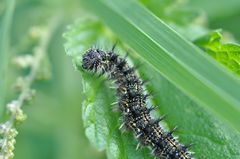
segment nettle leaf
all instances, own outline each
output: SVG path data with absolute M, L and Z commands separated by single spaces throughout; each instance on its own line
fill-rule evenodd
M 102 79 L 84 72 L 81 68 L 81 58 L 85 51 L 91 47 L 95 44 L 101 45 L 102 48 L 107 42 L 111 41 L 109 48 L 116 40 L 110 35 L 108 31 L 98 20 L 94 19 L 89 19 L 85 18 L 79 20 L 68 28 L 67 32 L 64 33 L 64 37 L 67 39 L 67 43 L 65 45 L 65 49 L 67 54 L 73 57 L 73 63 L 80 71 L 82 75 L 82 83 L 83 91 L 81 96 L 84 96 L 82 103 L 82 116 L 85 129 L 85 133 L 88 138 L 92 144 L 99 150 L 106 150 L 108 158 L 116 159 L 120 158 L 139 159 L 145 159 L 152 158 L 148 149 L 144 149 L 141 151 L 135 151 L 137 143 L 133 136 L 130 132 L 125 132 L 123 135 L 119 128 L 121 123 L 120 118 L 120 114 L 113 113 L 111 104 L 117 100 L 113 89 L 109 89 L 110 83 Z M 87 37 L 85 32 L 91 32 L 96 34 L 88 34 Z M 82 38 L 75 38 L 80 37 Z
M 195 8 L 189 7 L 188 1 L 167 0 L 158 1 L 160 0 L 139 0 L 143 4 L 157 16 L 162 19 L 166 22 L 183 36 L 191 41 L 194 41 L 195 44 L 203 49 L 215 59 L 226 66 L 230 69 L 237 74 L 240 74 L 240 54 L 239 52 L 240 46 L 235 44 L 221 44 L 222 35 L 219 31 L 215 31 L 211 32 L 207 29 L 206 25 L 206 19 L 200 11 Z
M 147 86 L 147 90 L 155 94 L 151 102 L 158 106 L 160 114 L 166 114 L 169 116 L 166 120 L 167 127 L 173 128 L 176 124 L 179 128 L 179 132 L 176 134 L 181 142 L 185 144 L 192 143 L 196 144 L 192 149 L 195 153 L 194 158 L 201 158 L 237 159 L 240 155 L 240 142 L 239 133 L 235 131 L 227 124 L 223 121 L 225 117 L 218 117 L 213 113 L 201 106 L 195 101 L 191 100 L 192 95 L 186 95 L 164 77 L 146 61 L 146 58 L 137 52 L 130 51 L 130 57 L 135 64 L 142 63 L 138 70 L 142 79 L 152 79 Z M 82 109 L 84 126 L 86 130 L 86 135 L 92 144 L 100 150 L 106 150 L 107 156 L 112 159 L 123 158 L 133 159 L 138 158 L 148 159 L 153 158 L 150 154 L 150 152 L 147 148 L 137 151 L 135 149 L 137 143 L 132 134 L 128 132 L 122 134 L 118 128 L 121 123 L 120 118 L 120 114 L 112 112 L 112 108 L 111 103 L 116 101 L 115 91 L 110 89 L 111 83 L 103 78 L 99 78 L 84 72 L 78 67 L 83 77 L 82 84 L 84 91 L 82 95 L 85 99 L 82 104 Z M 87 19 L 82 23 L 75 24 L 64 34 L 67 35 L 67 45 L 65 45 L 67 51 L 72 49 L 73 54 L 73 58 L 79 57 L 75 63 L 77 66 L 81 66 L 81 57 L 85 51 L 94 44 L 101 42 L 105 46 L 110 45 L 106 48 L 110 49 L 116 38 L 99 20 L 91 21 Z M 126 30 L 129 28 L 118 23 L 121 29 L 130 34 L 132 33 Z M 89 36 L 83 36 L 86 32 L 95 32 L 95 34 L 89 34 Z M 144 45 L 151 45 L 150 41 L 145 41 Z M 85 42 L 84 38 L 91 39 L 88 43 L 83 43 Z M 141 44 L 144 37 L 138 39 Z M 188 85 L 193 81 L 187 81 Z M 99 8 L 97 1 L 96 4 L 92 3 L 93 5 L 97 5 Z M 88 22 L 92 24 L 90 28 Z M 79 30 L 79 32 L 74 32 L 74 30 Z M 123 33 L 123 37 L 128 35 Z M 79 39 L 74 37 L 84 37 Z M 150 53 L 147 49 L 145 53 Z M 127 42 L 122 40 L 121 42 L 125 43 Z M 221 106 L 217 105 L 220 110 Z M 95 29 L 96 24 L 98 27 Z M 137 47 L 132 44 L 131 46 Z M 105 12 L 107 10 L 101 10 Z M 86 28 L 82 30 L 81 28 Z
M 181 1 L 183 0 L 138 0 L 143 4 L 157 16 L 168 22 L 172 22 L 179 25 L 187 25 L 196 19 L 199 15 L 199 11 L 194 8 L 187 6 L 187 0 Z
M 155 94 L 152 102 L 159 106 L 160 114 L 167 114 L 168 116 L 165 122 L 171 128 L 177 125 L 180 129 L 176 134 L 182 143 L 186 144 L 193 143 L 196 145 L 192 149 L 195 153 L 194 158 L 222 158 L 227 159 L 238 158 L 240 154 L 239 148 L 240 140 L 237 133 L 229 129 L 228 125 L 224 125 L 211 114 L 197 104 L 179 90 L 156 71 L 146 64 L 144 64 L 142 59 L 135 52 L 131 52 L 130 56 L 136 65 L 142 63 L 138 70 L 143 79 L 152 79 L 147 86 L 147 89 Z M 92 144 L 99 150 L 106 150 L 108 158 L 113 159 L 122 158 L 135 159 L 147 159 L 154 158 L 150 155 L 150 151 L 146 148 L 138 151 L 135 150 L 137 143 L 132 134 L 128 132 L 122 134 L 119 129 L 120 124 L 121 126 L 120 114 L 112 112 L 112 108 L 111 104 L 116 101 L 115 90 L 108 88 L 111 86 L 111 82 L 107 81 L 103 78 L 99 78 L 84 72 L 80 69 L 83 78 L 82 81 L 84 100 L 82 104 L 82 114 L 86 135 Z M 111 33 L 106 29 L 101 33 L 97 33 L 99 37 L 95 36 L 95 39 L 91 37 L 86 37 L 96 43 L 101 39 L 107 39 L 106 32 Z M 88 26 L 87 22 L 76 25 L 75 23 L 76 28 L 72 27 L 69 31 L 76 30 L 84 25 Z M 86 49 L 93 44 L 81 44 L 80 40 L 73 42 L 82 45 L 81 47 Z M 82 32 L 77 32 L 77 34 L 72 34 L 73 38 L 83 33 L 83 35 L 85 30 Z M 110 43 L 109 49 L 114 41 L 110 37 L 107 42 Z M 103 28 L 104 27 L 99 21 L 95 21 L 96 24 Z M 67 44 L 74 40 L 69 35 Z M 76 55 L 81 56 L 84 52 L 83 50 Z M 88 27 L 89 30 L 96 28 Z M 93 24 L 93 21 L 89 22 Z
M 110 83 L 102 79 L 97 79 L 97 78 L 84 73 L 81 74 L 84 76 L 83 82 L 84 94 L 85 99 L 82 105 L 83 115 L 82 113 L 85 129 L 86 135 L 92 144 L 100 150 L 106 150 L 108 158 L 116 159 L 120 158 L 137 159 L 144 159 L 151 158 L 148 150 L 147 149 L 140 151 L 135 150 L 137 145 L 136 141 L 131 133 L 127 132 L 121 134 L 119 127 L 120 125 L 119 114 L 113 113 L 111 103 L 115 102 L 116 98 L 114 90 L 110 90 L 109 87 Z
M 225 44 L 221 42 L 222 36 L 220 32 L 218 31 L 213 31 L 202 37 L 195 40 L 194 43 L 204 50 L 204 51 L 210 55 L 215 59 L 224 65 L 235 73 L 239 75 L 240 75 L 240 45 L 235 44 L 231 43 L 227 43 Z
M 205 15 L 195 8 L 189 7 L 188 1 L 167 0 L 158 1 L 160 0 L 139 0 L 143 4 L 157 16 L 162 19 L 183 36 L 191 41 L 194 41 L 195 44 L 203 49 L 215 59 L 226 66 L 230 69 L 237 74 L 240 74 L 240 54 L 239 52 L 240 46 L 235 44 L 221 44 L 222 35 L 219 31 L 215 31 L 211 32 L 207 29 L 206 24 L 206 20 Z
M 189 6 L 189 1 L 187 0 L 181 1 L 183 0 L 139 0 L 141 3 L 157 16 L 163 20 L 176 31 L 187 39 L 191 41 L 192 41 L 208 33 L 209 29 L 207 27 L 207 19 L 205 14 L 203 14 L 201 10 Z
M 67 27 L 67 31 L 63 34 L 63 36 L 67 41 L 64 45 L 65 51 L 68 56 L 72 57 L 74 66 L 78 68 L 81 67 L 81 60 L 82 54 L 79 53 L 83 53 L 90 48 L 95 47 L 99 47 L 104 48 L 107 42 L 107 41 L 106 37 L 111 38 L 113 38 L 111 36 L 103 26 L 100 22 L 100 21 L 95 18 L 91 17 L 84 17 L 86 18 L 81 18 L 75 21 L 75 23 Z M 104 35 L 106 36 L 101 36 Z
M 238 119 L 240 112 L 240 96 L 239 92 L 240 84 L 240 80 L 235 77 L 214 60 L 204 54 L 204 52 L 178 34 L 171 28 L 155 16 L 148 10 L 134 0 L 124 2 L 116 0 L 104 0 L 100 1 L 94 0 L 87 0 L 89 1 L 84 1 L 87 9 L 96 15 L 121 39 L 137 52 L 140 57 L 154 69 L 157 71 L 192 99 L 225 123 L 235 131 L 240 131 L 240 127 Z
M 78 56 L 80 51 L 81 52 L 86 51 L 86 50 L 89 46 L 90 48 L 92 44 L 96 39 L 98 35 L 101 31 L 101 25 L 97 21 L 93 19 L 92 19 L 85 18 L 77 20 L 73 25 L 68 26 L 68 31 L 62 35 L 67 39 L 67 43 L 65 45 L 64 44 L 67 55 L 74 57 Z
M 192 143 L 195 145 L 191 150 L 195 153 L 193 158 L 200 159 L 210 158 L 227 159 L 235 159 L 239 158 L 240 154 L 239 148 L 240 142 L 239 134 L 231 130 L 228 125 L 223 124 L 221 120 L 219 120 L 213 115 L 199 105 L 184 94 L 156 71 L 146 64 L 142 64 L 138 70 L 142 78 L 147 79 L 151 79 L 148 85 L 147 84 L 147 89 L 154 94 L 153 98 L 153 102 L 158 106 L 161 114 L 167 114 L 167 118 L 165 121 L 170 128 L 170 129 L 177 125 L 179 128 L 175 135 L 178 136 L 180 141 L 185 144 Z M 131 56 L 137 64 L 138 62 L 139 56 L 135 53 L 131 55 Z

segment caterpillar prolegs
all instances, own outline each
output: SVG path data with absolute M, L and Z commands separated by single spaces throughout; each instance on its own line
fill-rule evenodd
M 115 84 L 117 89 L 118 101 L 118 107 L 121 112 L 123 120 L 123 125 L 128 129 L 132 131 L 141 146 L 147 146 L 151 148 L 152 152 L 156 158 L 165 159 L 192 159 L 191 153 L 188 150 L 189 146 L 185 146 L 180 143 L 173 135 L 174 129 L 172 131 L 168 132 L 161 127 L 159 123 L 164 118 L 154 119 L 149 113 L 154 109 L 146 107 L 146 102 L 148 97 L 143 88 L 144 83 L 137 75 L 133 67 L 129 66 L 125 58 L 119 57 L 114 51 L 114 49 L 108 52 L 102 50 L 96 49 L 89 49 L 83 56 L 82 67 L 83 69 L 101 75 L 105 73 L 109 80 L 113 80 Z

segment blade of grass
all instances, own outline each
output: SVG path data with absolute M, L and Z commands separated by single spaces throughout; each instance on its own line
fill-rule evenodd
M 166 78 L 191 98 L 204 107 L 217 115 L 221 120 L 226 122 L 240 132 L 240 127 L 238 119 L 240 115 L 240 83 L 238 79 L 232 75 L 225 69 L 216 62 L 208 57 L 199 49 L 181 37 L 164 23 L 152 14 L 145 8 L 133 0 L 126 1 L 110 0 L 104 0 L 100 1 L 96 0 L 83 1 L 88 7 L 90 9 L 104 21 L 120 38 L 131 46 L 139 55 L 144 60 Z
M 14 12 L 15 0 L 5 0 L 5 2 L 4 2 L 6 5 L 5 13 L 0 20 L 0 115 L 1 117 L 4 107 L 5 90 L 6 80 L 6 76 L 8 60 L 8 56 L 9 38 L 10 35 L 9 35 L 13 13 Z

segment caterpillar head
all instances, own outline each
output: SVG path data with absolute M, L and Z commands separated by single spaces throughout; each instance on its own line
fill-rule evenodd
M 103 52 L 98 49 L 91 49 L 89 50 L 83 55 L 83 59 L 82 64 L 83 69 L 90 70 L 97 70 L 102 60 L 103 56 Z

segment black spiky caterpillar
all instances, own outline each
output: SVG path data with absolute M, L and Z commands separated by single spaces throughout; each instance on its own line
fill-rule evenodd
M 172 134 L 175 129 L 169 132 L 165 131 L 158 123 L 164 118 L 157 119 L 153 119 L 150 114 L 153 108 L 147 108 L 146 102 L 148 95 L 144 91 L 143 86 L 144 82 L 141 80 L 139 78 L 135 72 L 134 68 L 128 65 L 125 58 L 121 58 L 116 54 L 114 52 L 114 46 L 111 51 L 107 52 L 97 49 L 90 49 L 83 55 L 82 68 L 100 75 L 107 74 L 108 78 L 114 81 L 117 87 L 118 101 L 118 105 L 123 117 L 123 125 L 128 129 L 133 131 L 137 139 L 141 145 L 150 147 L 153 153 L 157 158 L 170 159 L 193 159 L 189 151 L 188 153 L 188 147 L 181 144 L 174 138 Z

